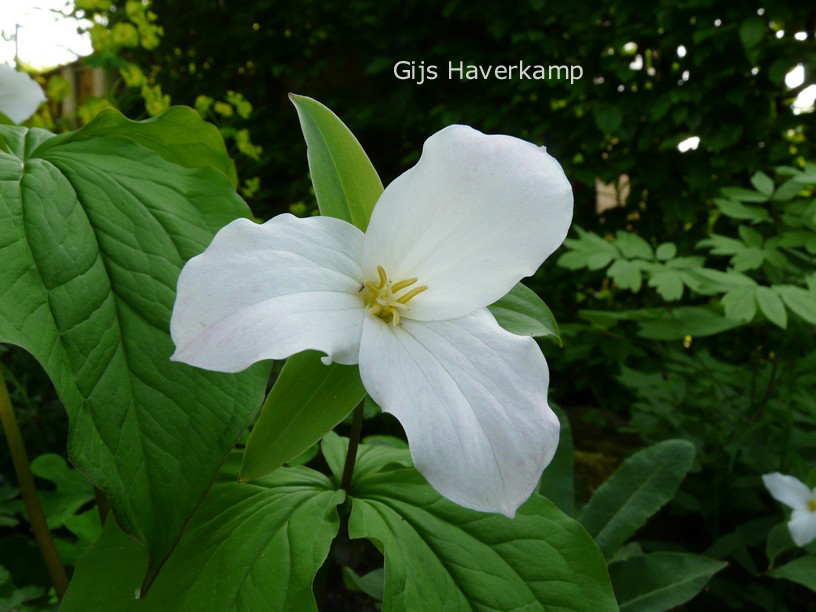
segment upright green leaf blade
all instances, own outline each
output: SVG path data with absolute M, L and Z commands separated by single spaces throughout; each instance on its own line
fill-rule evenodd
M 372 211 L 383 189 L 379 176 L 356 137 L 332 111 L 312 98 L 290 94 L 290 98 L 296 108 L 308 149 L 307 154 L 314 189 L 321 214 L 346 220 L 365 232 Z
M 318 441 L 348 415 L 365 396 L 365 390 L 362 384 L 357 367 L 334 364 L 327 366 L 320 362 L 321 354 L 315 351 L 308 351 L 289 358 L 273 388 L 264 403 L 260 416 L 251 433 L 247 444 L 241 469 L 241 479 L 247 481 L 266 475 L 300 454 Z
M 510 292 L 489 307 L 491 312 L 501 326 L 512 333 L 536 337 L 553 337 L 561 345 L 561 339 L 558 327 L 554 317 L 544 301 L 533 291 L 519 282 Z
M 609 571 L 621 612 L 659 612 L 671 610 L 689 601 L 697 595 L 714 574 L 726 567 L 727 563 L 701 556 L 683 553 L 654 553 L 646 555 L 640 555 L 618 562 L 610 564 Z
M 4 251 L 0 272 L 0 341 L 21 345 L 42 364 L 69 412 L 69 453 L 75 466 L 110 497 L 115 515 L 125 530 L 146 542 L 153 558 L 147 582 L 155 575 L 261 401 L 268 370 L 262 365 L 236 376 L 207 372 L 168 361 L 174 348 L 168 332 L 178 274 L 184 262 L 204 249 L 217 229 L 249 211 L 222 175 L 210 168 L 188 169 L 171 163 L 132 140 L 99 137 L 66 141 L 38 149 L 50 137 L 45 131 L 0 126 L 0 131 L 15 155 L 0 153 L 0 248 Z
M 522 506 L 514 519 L 467 510 L 441 498 L 414 469 L 397 469 L 364 475 L 352 487 L 353 508 L 348 531 L 352 538 L 369 538 L 379 545 L 385 556 L 385 593 L 383 609 L 391 611 L 480 609 L 485 610 L 537 609 L 597 612 L 617 609 L 603 559 L 592 541 L 579 524 L 563 514 L 550 502 L 536 495 Z
M 315 574 L 327 557 L 330 545 L 340 526 L 336 506 L 344 500 L 344 493 L 333 489 L 327 477 L 306 467 L 283 468 L 270 477 L 249 485 L 236 483 L 239 458 L 234 456 L 228 464 L 146 598 L 140 601 L 133 598 L 146 562 L 145 552 L 136 542 L 128 538 L 110 521 L 100 539 L 80 559 L 71 585 L 61 608 L 64 612 L 94 610 L 142 610 L 176 612 L 210 610 L 317 610 L 312 584 Z
M 692 465 L 694 454 L 694 445 L 684 440 L 668 440 L 639 451 L 626 460 L 610 478 L 598 489 L 579 515 L 579 520 L 594 538 L 606 557 L 611 558 L 624 542 L 672 497 Z

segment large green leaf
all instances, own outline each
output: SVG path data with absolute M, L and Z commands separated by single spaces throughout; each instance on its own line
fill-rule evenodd
M 155 575 L 215 477 L 224 460 L 260 404 L 268 370 L 262 364 L 238 376 L 212 373 L 168 361 L 174 349 L 168 330 L 178 275 L 184 262 L 204 249 L 220 226 L 249 212 L 221 172 L 208 167 L 190 169 L 171 163 L 133 138 L 106 137 L 103 130 L 50 144 L 53 135 L 43 130 L 0 126 L 0 134 L 11 152 L 0 155 L 0 340 L 22 346 L 44 366 L 69 415 L 69 453 L 75 466 L 108 495 L 121 527 L 146 543 L 152 556 L 148 581 Z M 164 142 L 196 140 L 196 134 L 173 123 L 165 125 Z M 150 133 L 163 124 L 157 119 L 150 124 Z M 140 123 L 128 128 L 138 134 Z
M 336 506 L 344 500 L 344 493 L 333 489 L 328 477 L 304 467 L 282 468 L 269 477 L 252 484 L 236 483 L 239 457 L 233 457 L 227 465 L 146 598 L 137 601 L 133 596 L 146 563 L 146 555 L 140 545 L 126 536 L 110 521 L 100 539 L 81 558 L 61 609 L 65 612 L 95 610 L 135 610 L 176 612 L 210 610 L 317 610 L 312 585 L 315 574 L 327 557 L 331 543 L 340 526 Z
M 369 451 L 368 468 L 357 468 L 350 494 L 354 501 L 349 524 L 349 536 L 372 540 L 385 555 L 385 585 L 384 610 L 496 610 L 537 609 L 597 612 L 617 609 L 603 558 L 589 536 L 579 524 L 562 513 L 549 501 L 536 494 L 522 506 L 514 519 L 467 510 L 441 498 L 413 468 L 383 469 L 392 462 L 384 458 L 377 462 L 373 457 L 380 449 L 371 447 Z
M 687 602 L 697 595 L 713 575 L 726 567 L 727 563 L 696 555 L 683 553 L 655 553 L 646 555 L 639 555 L 609 565 L 610 575 L 621 612 L 660 612 L 670 610 Z
M 289 358 L 284 366 L 279 378 L 263 405 L 261 414 L 251 433 L 247 444 L 241 469 L 241 479 L 248 481 L 267 474 L 299 455 L 317 442 L 347 416 L 365 396 L 365 390 L 360 379 L 358 367 L 333 364 L 328 366 L 321 364 L 319 352 L 308 351 Z
M 237 184 L 237 176 L 234 163 L 227 153 L 221 134 L 216 126 L 203 120 L 195 110 L 184 106 L 173 106 L 159 115 L 140 122 L 130 120 L 114 109 L 104 109 L 93 120 L 80 130 L 67 133 L 51 139 L 39 149 L 40 154 L 52 147 L 59 146 L 66 142 L 79 141 L 102 137 L 119 137 L 132 139 L 157 153 L 170 162 L 190 168 L 209 167 L 217 170 L 228 178 L 233 187 Z
M 296 108 L 308 149 L 307 155 L 316 198 L 322 215 L 336 217 L 352 223 L 365 232 L 372 211 L 384 188 L 377 173 L 356 137 L 332 111 L 312 98 L 291 94 L 290 98 Z
M 550 310 L 542 299 L 533 291 L 519 282 L 510 292 L 488 308 L 501 326 L 512 333 L 537 337 L 553 337 L 561 345 L 561 338 L 556 321 Z
M 579 515 L 579 520 L 594 538 L 606 557 L 611 558 L 624 542 L 632 535 L 656 512 L 671 499 L 692 465 L 694 454 L 694 445 L 684 440 L 668 440 L 639 451 L 626 460 L 616 471 L 595 493 Z

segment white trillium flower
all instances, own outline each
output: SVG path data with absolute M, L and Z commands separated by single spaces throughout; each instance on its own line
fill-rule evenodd
M 236 373 L 261 360 L 284 358 L 308 349 L 325 352 L 325 363 L 358 364 L 365 389 L 384 411 L 393 414 L 405 428 L 414 464 L 436 490 L 456 503 L 475 510 L 500 512 L 512 517 L 520 504 L 529 497 L 558 446 L 559 421 L 546 403 L 549 377 L 546 361 L 534 339 L 503 330 L 486 307 L 505 295 L 521 278 L 532 275 L 565 238 L 572 216 L 572 189 L 558 162 L 542 148 L 506 135 L 485 135 L 467 126 L 453 125 L 427 139 L 419 162 L 389 185 L 374 208 L 366 234 L 343 220 L 326 217 L 297 218 L 284 213 L 261 225 L 240 218 L 220 230 L 204 253 L 190 260 L 181 272 L 170 330 L 177 349 L 172 359 L 207 369 Z
M 41 86 L 26 73 L 17 71 L 9 65 L 0 63 L 0 111 L 15 123 L 19 124 L 28 119 L 46 99 Z
M 816 487 L 812 491 L 803 483 L 794 477 L 776 472 L 762 476 L 763 483 L 775 499 L 791 508 L 792 512 L 788 525 L 788 529 L 795 544 L 800 547 L 805 546 L 816 539 Z

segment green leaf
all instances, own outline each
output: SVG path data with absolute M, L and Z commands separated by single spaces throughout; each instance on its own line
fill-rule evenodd
M 70 468 L 61 456 L 54 454 L 45 454 L 37 457 L 31 462 L 31 471 L 35 476 L 54 483 L 54 490 L 37 490 L 50 529 L 55 529 L 63 526 L 70 517 L 74 516 L 81 507 L 95 498 L 92 484 L 78 472 Z M 23 505 L 22 510 L 26 511 Z
M 545 469 L 539 482 L 537 492 L 551 501 L 563 512 L 572 517 L 575 512 L 574 472 L 574 448 L 571 427 L 566 413 L 560 408 L 556 406 L 551 406 L 558 417 L 561 427 L 558 447 L 552 461 Z
M 739 33 L 740 39 L 746 51 L 751 49 L 763 38 L 765 31 L 765 21 L 759 17 L 751 17 L 742 22 L 740 26 Z
M 751 278 L 744 274 L 735 271 L 723 272 L 719 270 L 708 268 L 701 268 L 693 269 L 689 268 L 682 273 L 684 282 L 696 292 L 708 295 L 715 295 L 727 290 L 740 287 L 756 287 L 757 283 Z
M 609 567 L 610 575 L 621 612 L 661 612 L 671 610 L 689 601 L 699 593 L 714 574 L 726 567 L 727 563 L 692 554 L 667 552 L 635 556 L 623 561 L 612 563 Z
M 4 256 L 0 272 L 0 341 L 19 345 L 31 353 L 43 366 L 67 409 L 70 424 L 69 451 L 73 464 L 110 498 L 118 523 L 147 544 L 153 557 L 147 582 L 155 575 L 215 477 L 220 466 L 260 404 L 268 370 L 262 364 L 236 376 L 207 372 L 168 360 L 174 349 L 168 330 L 181 265 L 208 246 L 215 232 L 228 222 L 249 212 L 223 175 L 212 168 L 187 168 L 175 165 L 131 139 L 98 136 L 48 143 L 53 136 L 42 130 L 0 126 L 0 134 L 15 154 L 0 153 L 0 243 Z
M 615 105 L 606 103 L 593 105 L 593 113 L 596 124 L 601 131 L 605 134 L 610 134 L 616 131 L 622 125 L 623 116 L 622 111 Z
M 384 594 L 384 568 L 378 568 L 362 576 L 358 575 L 354 570 L 348 567 L 343 567 L 343 573 L 344 583 L 349 590 L 361 591 L 378 601 L 382 601 Z
M 314 351 L 306 351 L 288 359 L 262 407 L 260 416 L 252 430 L 246 447 L 240 478 L 245 481 L 250 481 L 270 473 L 307 450 L 344 419 L 365 396 L 365 390 L 360 379 L 358 367 L 333 364 L 326 366 L 321 361 L 321 353 Z
M 607 266 L 613 260 L 613 255 L 608 252 L 597 252 L 589 255 L 586 260 L 586 267 L 591 270 L 598 270 Z
M 493 304 L 488 307 L 499 324 L 505 329 L 515 334 L 536 337 L 554 337 L 561 345 L 561 339 L 557 323 L 552 313 L 543 300 L 533 291 L 520 283 L 517 283 L 510 292 Z
M 742 239 L 748 246 L 755 247 L 762 247 L 764 240 L 763 236 L 756 230 L 746 225 L 739 225 L 738 230 L 739 234 Z
M 522 506 L 514 519 L 464 509 L 440 497 L 414 469 L 400 469 L 365 475 L 355 481 L 351 493 L 353 503 L 349 526 L 349 537 L 371 539 L 385 555 L 385 579 L 384 610 L 494 610 L 543 609 L 597 612 L 617 609 L 603 559 L 592 541 L 578 523 L 564 515 L 550 501 L 535 495 Z
M 403 448 L 395 446 L 372 446 L 365 444 L 359 444 L 354 470 L 352 482 L 362 474 L 370 474 L 389 469 L 396 469 L 413 466 L 407 445 Z M 322 441 L 321 449 L 332 474 L 337 482 L 340 482 L 344 468 L 348 445 L 348 438 L 342 437 L 333 432 L 329 432 Z
M 669 260 L 675 257 L 677 252 L 677 249 L 675 244 L 671 242 L 667 242 L 659 245 L 656 250 L 656 256 L 658 260 L 665 261 Z
M 811 324 L 816 325 L 816 293 L 800 287 L 789 285 L 774 285 L 773 289 L 782 299 L 787 307 L 803 319 Z
M 684 286 L 681 275 L 676 271 L 667 268 L 652 275 L 648 281 L 648 285 L 655 288 L 661 297 L 667 301 L 673 301 L 681 298 L 684 290 Z
M 797 583 L 806 587 L 812 591 L 816 592 L 816 555 L 810 554 L 799 558 L 773 570 L 771 573 L 771 577 L 785 579 Z
M 728 187 L 721 190 L 722 194 L 729 198 L 742 202 L 765 202 L 768 200 L 768 196 L 762 194 L 751 190 L 740 187 Z
M 765 286 L 758 286 L 756 292 L 756 300 L 764 315 L 774 324 L 784 329 L 787 325 L 787 312 L 780 296 L 770 288 Z
M 642 278 L 639 266 L 634 262 L 621 259 L 614 262 L 607 271 L 607 275 L 612 278 L 617 285 L 623 289 L 629 289 L 635 293 L 639 291 L 642 283 Z
M 145 609 L 177 612 L 211 610 L 318 610 L 311 586 L 316 573 L 327 557 L 331 543 L 340 526 L 336 506 L 344 500 L 344 493 L 334 489 L 326 476 L 304 467 L 283 468 L 253 484 L 236 483 L 240 457 L 234 456 L 230 460 L 144 601 L 133 599 L 147 561 L 146 555 L 138 543 L 125 536 L 110 519 L 102 536 L 80 559 L 69 589 L 60 609 L 65 612 L 99 609 L 123 611 Z
M 749 206 L 733 200 L 721 198 L 714 198 L 715 205 L 727 216 L 735 219 L 760 221 L 770 219 L 769 214 L 764 209 L 754 206 Z
M 616 471 L 595 493 L 579 515 L 579 520 L 594 538 L 604 555 L 609 558 L 655 513 L 672 498 L 691 466 L 694 458 L 694 446 L 687 441 L 678 439 L 661 442 L 636 453 L 626 460 Z
M 70 540 L 59 537 L 55 538 L 55 545 L 62 561 L 68 565 L 76 565 L 77 561 L 83 552 L 87 549 L 100 537 L 102 530 L 98 509 L 94 507 L 80 514 L 68 517 L 65 521 L 65 526 L 74 537 Z
M 786 523 L 781 523 L 774 526 L 768 534 L 766 542 L 766 556 L 770 564 L 774 563 L 776 559 L 781 553 L 792 549 L 796 546 L 791 537 Z
M 336 217 L 352 223 L 362 230 L 366 230 L 371 213 L 384 188 L 377 173 L 359 142 L 352 133 L 332 111 L 312 98 L 290 94 L 290 98 L 296 108 L 308 149 L 307 156 L 317 202 L 322 215 Z
M 767 196 L 772 196 L 774 189 L 774 181 L 769 176 L 762 172 L 756 172 L 751 178 L 751 183 L 757 191 Z M 763 32 L 764 30 L 764 23 L 763 25 Z
M 714 335 L 733 328 L 739 326 L 740 322 L 719 315 L 705 308 L 699 307 L 683 307 L 674 308 L 664 319 L 640 321 L 638 335 L 644 338 L 663 340 L 680 340 L 687 336 L 698 337 L 704 337 Z
M 651 245 L 645 240 L 636 234 L 622 231 L 616 232 L 616 245 L 620 250 L 623 256 L 629 259 L 638 258 L 649 260 L 654 259 L 654 254 Z
M 185 106 L 173 106 L 154 117 L 141 121 L 133 121 L 126 118 L 117 110 L 109 108 L 102 111 L 90 122 L 80 130 L 64 134 L 50 140 L 41 146 L 39 154 L 68 142 L 76 142 L 99 138 L 128 138 L 153 151 L 169 162 L 190 168 L 210 167 L 222 173 L 234 188 L 237 184 L 237 176 L 234 163 L 229 156 L 218 128 L 209 122 L 205 122 L 195 110 Z
M 586 251 L 576 250 L 574 251 L 568 251 L 560 255 L 556 262 L 558 266 L 573 270 L 575 270 L 587 267 L 589 258 L 593 256 Z M 608 261 L 611 261 L 612 257 L 608 257 Z
M 38 598 L 43 594 L 44 589 L 40 587 L 32 586 L 17 588 L 11 580 L 11 574 L 2 566 L 0 566 L 0 610 L 7 610 L 14 611 L 20 609 L 30 610 L 29 606 L 24 606 L 25 602 Z
M 757 306 L 757 287 L 738 287 L 728 291 L 721 299 L 722 304 L 727 318 L 737 321 L 745 322 L 749 322 L 755 317 Z
M 731 258 L 731 262 L 735 270 L 740 271 L 754 270 L 760 267 L 764 261 L 765 257 L 765 253 L 762 249 L 748 248 Z

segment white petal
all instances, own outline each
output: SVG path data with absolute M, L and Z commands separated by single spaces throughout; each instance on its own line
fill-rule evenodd
M 763 483 L 775 499 L 793 509 L 806 508 L 808 501 L 811 497 L 811 493 L 806 485 L 794 477 L 776 472 L 762 476 Z
M 475 510 L 499 512 L 512 517 L 519 505 L 529 497 L 556 449 L 559 435 L 559 421 L 547 404 L 548 369 L 543 355 L 533 339 L 512 334 L 502 329 L 485 308 L 458 319 L 435 322 L 404 321 L 395 327 L 369 315 L 365 317 L 360 352 L 360 373 L 367 391 L 383 410 L 394 415 L 405 429 L 415 466 L 439 493 L 458 504 Z
M 797 509 L 793 511 L 790 521 L 788 523 L 789 531 L 793 540 L 797 546 L 805 546 L 816 539 L 816 512 L 805 509 Z
M 411 301 L 411 310 L 404 315 L 419 320 L 439 320 L 458 317 L 490 304 L 502 297 L 522 278 L 533 274 L 544 260 L 563 242 L 571 220 L 573 200 L 571 187 L 559 164 L 543 148 L 513 137 L 502 135 L 485 135 L 467 126 L 453 125 L 440 131 L 426 141 L 420 161 L 389 185 L 375 206 L 366 235 L 363 259 L 363 271 L 367 278 L 377 279 L 376 266 L 381 264 L 393 281 L 414 277 L 429 289 Z
M 42 89 L 39 84 L 26 73 L 17 71 L 7 64 L 0 64 L 0 111 L 15 123 L 20 123 L 28 119 L 46 99 Z
M 361 287 L 360 259 L 363 235 L 357 228 L 343 221 L 327 217 L 300 219 L 284 213 L 261 225 L 241 218 L 220 230 L 208 248 L 185 265 L 179 278 L 177 297 L 171 320 L 171 334 L 177 349 L 172 359 L 207 369 L 228 372 L 239 371 L 260 360 L 284 358 L 308 348 L 325 352 L 332 360 L 342 364 L 357 364 L 364 308 L 358 291 Z

